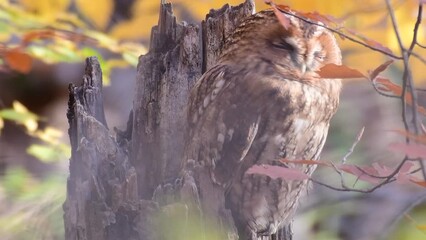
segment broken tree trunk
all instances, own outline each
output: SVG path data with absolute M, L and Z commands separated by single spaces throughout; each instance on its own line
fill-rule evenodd
M 116 239 L 178 239 L 168 237 L 172 227 L 164 228 L 163 215 L 182 210 L 187 213 L 187 206 L 175 203 L 180 199 L 185 199 L 185 196 L 175 197 L 174 192 L 197 192 L 197 184 L 182 186 L 179 179 L 182 168 L 182 157 L 187 120 L 185 111 L 190 89 L 203 72 L 214 64 L 227 37 L 244 18 L 252 14 L 254 7 L 253 1 L 249 0 L 234 8 L 227 5 L 216 11 L 210 11 L 200 28 L 196 25 L 177 22 L 169 3 L 161 5 L 159 24 L 152 29 L 149 53 L 140 57 L 137 73 L 137 85 L 132 114 L 130 114 L 128 126 L 125 131 L 116 131 L 116 137 L 111 136 L 103 111 L 102 92 L 102 73 L 96 58 L 88 58 L 86 62 L 86 70 L 81 87 L 70 86 L 70 96 L 67 116 L 70 125 L 69 132 L 72 149 L 72 156 L 70 160 L 70 174 L 67 185 L 67 198 L 64 204 L 64 219 L 67 239 L 111 240 Z M 279 239 L 291 239 L 291 230 L 284 229 Z M 233 223 L 230 215 L 221 216 L 217 213 L 222 219 L 218 222 L 229 224 Z M 234 226 L 227 226 L 229 239 L 235 239 Z M 186 235 L 185 239 L 198 239 L 198 237 Z

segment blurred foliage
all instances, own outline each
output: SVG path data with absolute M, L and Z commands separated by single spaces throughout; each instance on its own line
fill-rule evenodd
M 294 9 L 301 11 L 314 12 L 330 15 L 342 22 L 345 27 L 352 29 L 369 39 L 375 40 L 391 50 L 398 55 L 400 51 L 395 33 L 392 27 L 384 0 L 365 0 L 362 5 L 358 0 L 345 0 L 344 3 L 340 0 L 330 0 L 326 2 L 319 0 L 277 0 L 276 3 L 287 5 Z M 129 20 L 118 23 L 110 30 L 111 36 L 128 39 L 133 39 L 148 38 L 152 26 L 156 24 L 158 20 L 159 5 L 158 1 L 136 0 L 132 9 L 133 17 Z M 340 39 L 340 44 L 345 55 L 344 60 L 345 64 L 365 72 L 372 69 L 377 65 L 385 61 L 388 57 L 347 40 Z M 213 8 L 219 8 L 226 3 L 233 5 L 240 4 L 244 0 L 202 0 L 198 1 L 186 0 L 169 0 L 175 7 L 174 11 L 178 19 L 194 19 L 199 21 L 205 18 L 206 13 Z M 416 18 L 418 4 L 418 0 L 395 0 L 392 1 L 399 26 L 399 30 L 405 46 L 407 49 L 413 37 L 413 29 Z M 412 66 L 415 80 L 419 82 L 426 82 L 426 77 L 423 73 L 424 63 L 417 59 L 412 59 Z M 426 43 L 426 25 L 423 23 L 418 32 L 418 38 L 424 46 Z M 263 0 L 255 0 L 257 11 L 269 8 Z M 420 56 L 426 56 L 426 49 L 417 48 L 416 51 Z M 402 63 L 396 63 L 401 70 L 403 68 Z M 138 32 L 133 30 L 138 28 Z
M 142 44 L 126 41 L 111 37 L 103 31 L 109 23 L 113 7 L 113 1 L 90 1 L 75 1 L 77 12 L 70 11 L 71 0 L 44 0 L 38 1 L 22 0 L 17 4 L 2 0 L 0 5 L 0 51 L 3 65 L 0 69 L 4 71 L 9 69 L 24 73 L 28 73 L 31 69 L 32 57 L 47 63 L 61 63 L 82 62 L 86 57 L 95 55 L 99 58 L 101 66 L 104 71 L 104 82 L 108 85 L 111 69 L 119 67 L 136 67 L 139 56 L 147 51 Z M 88 21 L 83 21 L 80 17 Z
M 426 209 L 426 205 L 419 205 L 411 210 L 409 214 L 405 214 L 396 230 L 391 236 L 388 240 L 397 240 L 402 239 L 419 240 L 426 239 L 426 223 Z
M 64 133 L 60 130 L 52 127 L 47 127 L 43 129 L 39 129 L 37 121 L 42 120 L 37 115 L 29 111 L 27 108 L 17 101 L 15 101 L 12 108 L 0 109 L 0 135 L 2 129 L 4 120 L 8 120 L 20 125 L 24 126 L 27 134 L 39 140 L 44 145 L 38 144 L 33 144 L 27 149 L 27 153 L 44 162 L 54 162 L 59 160 L 68 159 L 70 156 L 71 151 L 70 146 L 64 143 L 60 139 Z
M 0 235 L 3 240 L 15 239 L 30 240 L 34 239 L 53 240 L 63 239 L 64 231 L 62 215 L 63 214 L 62 205 L 65 200 L 65 176 L 60 176 L 56 175 L 40 180 L 33 177 L 27 172 L 20 168 L 10 168 L 0 180 L 0 200 L 2 204 L 0 204 Z
M 199 218 L 196 214 L 191 214 L 189 209 L 187 205 L 177 203 L 168 205 L 162 208 L 162 211 L 155 220 L 156 227 L 159 229 L 155 232 L 159 234 L 158 238 L 162 240 L 194 240 L 198 239 L 209 240 L 214 240 L 227 239 L 227 237 L 221 235 L 221 233 L 216 230 L 221 228 L 212 222 L 207 221 L 205 222 Z M 196 209 L 195 207 L 192 209 Z
M 79 0 L 41 0 L 37 1 L 27 0 L 20 0 L 18 4 L 12 4 L 8 1 L 2 0 L 0 4 L 0 39 L 2 46 L 3 59 L 9 68 L 23 72 L 28 72 L 30 63 L 26 54 L 48 63 L 69 62 L 79 62 L 91 54 L 100 57 L 107 81 L 111 70 L 117 67 L 136 66 L 138 56 L 146 52 L 146 48 L 142 45 L 128 40 L 138 41 L 149 38 L 151 29 L 158 21 L 159 1 L 135 0 L 131 9 L 131 18 L 117 23 L 113 23 L 112 16 L 114 8 L 114 0 L 106 0 L 87 1 Z M 314 11 L 330 15 L 341 21 L 344 26 L 357 31 L 366 37 L 382 44 L 398 54 L 400 50 L 383 0 L 367 0 L 362 4 L 355 0 L 346 0 L 343 8 L 341 0 L 331 0 L 326 3 L 319 0 L 288 0 L 275 2 L 284 4 L 301 11 Z M 224 4 L 237 5 L 243 0 L 202 0 L 198 1 L 186 0 L 170 0 L 175 6 L 175 13 L 179 19 L 191 19 L 198 23 L 211 8 L 219 8 Z M 387 57 L 346 40 L 341 40 L 341 44 L 345 57 L 345 64 L 365 71 L 384 61 Z M 412 39 L 418 0 L 394 0 L 393 3 L 402 39 L 406 48 Z M 425 64 L 417 59 L 412 59 L 412 66 L 416 81 L 426 81 L 426 76 L 421 72 Z M 99 49 L 103 49 L 121 56 L 112 60 L 106 59 Z M 426 28 L 424 24 L 419 30 L 418 38 L 422 44 L 426 38 Z M 257 11 L 268 8 L 263 0 L 256 0 Z M 426 55 L 426 49 L 416 49 L 419 55 Z M 71 11 L 71 6 L 75 6 L 76 11 Z

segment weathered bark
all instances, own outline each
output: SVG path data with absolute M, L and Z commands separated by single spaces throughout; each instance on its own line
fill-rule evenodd
M 184 136 L 186 125 L 186 116 L 184 111 L 190 88 L 201 75 L 201 53 L 199 28 L 194 25 L 178 24 L 172 13 L 171 4 L 167 3 L 161 6 L 159 25 L 153 28 L 151 36 L 150 50 L 148 54 L 140 57 L 137 74 L 136 93 L 133 109 L 133 133 L 131 153 L 132 157 L 132 163 L 138 171 L 139 187 L 139 192 L 142 198 L 150 199 L 155 188 L 166 179 L 176 178 L 180 169 L 180 158 L 184 145 Z
M 184 150 L 185 136 L 187 126 L 186 107 L 190 89 L 203 72 L 213 65 L 226 39 L 243 18 L 253 13 L 253 1 L 249 0 L 236 7 L 225 6 L 218 10 L 210 12 L 203 23 L 201 33 L 198 26 L 184 23 L 177 23 L 170 4 L 161 4 L 159 25 L 153 28 L 149 53 L 140 57 L 137 73 L 137 84 L 133 109 L 126 132 L 117 131 L 116 139 L 110 135 L 103 112 L 102 93 L 102 77 L 100 68 L 96 58 L 89 58 L 86 63 L 86 73 L 83 79 L 83 85 L 78 87 L 70 86 L 70 97 L 67 117 L 70 125 L 69 133 L 72 147 L 72 156 L 70 160 L 70 175 L 68 180 L 67 199 L 64 205 L 64 217 L 66 232 L 66 239 L 164 239 L 168 232 L 163 229 L 160 234 L 156 228 L 156 219 L 164 213 L 190 211 L 184 204 L 174 203 L 177 201 L 199 205 L 200 199 L 193 199 L 197 192 L 197 186 L 202 186 L 189 176 L 182 173 L 182 154 Z M 230 213 L 217 211 L 215 216 L 222 225 L 233 225 Z M 234 226 L 226 226 L 228 238 L 232 240 Z M 282 235 L 287 235 L 291 232 L 285 230 Z M 176 191 L 182 195 L 175 196 Z
M 135 168 L 130 165 L 125 146 L 120 147 L 108 131 L 103 111 L 102 94 L 102 74 L 98 61 L 94 56 L 86 60 L 86 72 L 83 78 L 83 86 L 76 87 L 71 85 L 69 89 L 70 95 L 67 115 L 70 127 L 69 132 L 72 149 L 72 156 L 70 160 L 70 173 L 67 184 L 67 198 L 64 204 L 64 218 L 66 239 L 88 239 L 92 240 L 125 239 L 154 239 L 152 230 L 146 228 L 157 213 L 158 205 L 154 202 L 139 199 L 137 189 L 137 174 Z

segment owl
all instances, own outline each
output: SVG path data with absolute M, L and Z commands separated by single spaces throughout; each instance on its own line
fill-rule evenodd
M 272 10 L 265 10 L 250 16 L 240 24 L 227 40 L 217 61 L 200 79 L 191 90 L 188 108 L 189 134 L 184 157 L 196 162 L 208 175 L 208 180 L 200 182 L 201 198 L 205 200 L 201 207 L 207 211 L 223 199 L 226 209 L 230 210 L 241 240 L 265 238 L 276 239 L 275 234 L 291 220 L 297 207 L 299 198 L 307 187 L 307 181 L 290 181 L 282 179 L 271 179 L 268 175 L 247 174 L 247 170 L 252 166 L 265 164 L 297 169 L 309 175 L 315 170 L 314 166 L 286 163 L 280 162 L 281 159 L 294 160 L 317 160 L 325 143 L 329 127 L 329 123 L 338 106 L 341 83 L 339 79 L 321 79 L 316 72 L 327 63 L 341 65 L 341 53 L 334 36 L 320 24 L 311 24 L 294 16 L 288 16 L 290 25 L 283 28 Z M 212 191 L 202 190 L 209 185 Z

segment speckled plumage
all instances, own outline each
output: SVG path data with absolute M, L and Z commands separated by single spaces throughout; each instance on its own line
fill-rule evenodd
M 295 211 L 299 197 L 307 185 L 307 181 L 287 181 L 279 179 L 273 180 L 269 176 L 245 174 L 248 168 L 256 164 L 268 164 L 301 169 L 310 175 L 315 167 L 280 163 L 278 159 L 318 159 L 326 138 L 330 120 L 338 105 L 341 85 L 340 80 L 332 79 L 319 79 L 315 72 L 323 65 L 329 63 L 341 64 L 340 50 L 332 34 L 320 26 L 311 25 L 291 16 L 291 27 L 287 29 L 280 25 L 272 11 L 263 11 L 250 17 L 242 23 L 228 40 L 216 65 L 207 71 L 196 84 L 191 93 L 188 114 L 190 129 L 185 158 L 194 160 L 209 169 L 212 182 L 223 188 L 226 199 L 226 207 L 231 209 L 234 221 L 239 229 L 241 239 L 255 239 L 260 236 L 269 236 L 275 234 L 278 229 L 288 223 Z

